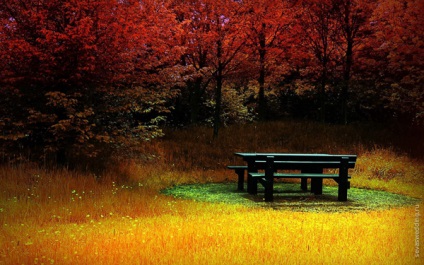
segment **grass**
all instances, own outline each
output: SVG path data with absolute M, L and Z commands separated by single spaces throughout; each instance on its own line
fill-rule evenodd
M 414 226 L 423 224 L 424 161 L 412 148 L 419 148 L 423 141 L 407 138 L 417 144 L 399 143 L 399 137 L 382 128 L 363 125 L 338 126 L 296 121 L 288 121 L 228 127 L 222 130 L 219 139 L 212 141 L 210 128 L 194 128 L 166 131 L 167 137 L 139 147 L 146 155 L 143 161 L 127 161 L 116 164 L 101 176 L 75 172 L 64 169 L 48 170 L 29 164 L 14 166 L 0 165 L 0 264 L 262 264 L 393 264 L 422 264 L 424 254 L 422 244 L 424 237 L 422 231 L 416 236 Z M 356 190 L 367 188 L 366 195 L 378 198 L 380 206 L 373 208 L 368 199 L 354 211 L 323 211 L 321 206 L 312 211 L 295 211 L 290 207 L 253 207 L 243 204 L 180 199 L 162 194 L 160 190 L 184 184 L 229 183 L 236 181 L 236 174 L 225 169 L 226 165 L 243 162 L 232 154 L 237 151 L 255 151 L 353 153 L 358 154 L 357 166 L 352 172 L 352 188 L 348 196 L 363 196 L 361 192 L 355 195 Z M 402 195 L 417 198 L 420 202 L 412 201 L 391 207 Z M 300 207 L 313 209 L 314 197 L 309 197 Z M 421 242 L 420 257 L 415 257 L 416 238 Z M 326 183 L 324 193 L 332 193 L 335 188 Z M 228 192 L 229 196 L 241 194 Z
M 217 203 L 238 204 L 250 207 L 260 207 L 268 209 L 273 209 L 306 212 L 351 212 L 368 211 L 385 210 L 397 207 L 413 206 L 419 204 L 421 200 L 414 198 L 383 191 L 354 188 L 350 189 L 348 193 L 349 198 L 347 202 L 338 202 L 337 197 L 338 191 L 337 187 L 323 187 L 323 195 L 314 195 L 309 192 L 301 192 L 299 183 L 276 183 L 274 187 L 274 202 L 271 203 L 263 201 L 263 188 L 258 186 L 258 195 L 250 195 L 245 192 L 241 192 L 236 190 L 237 183 L 229 182 L 231 183 L 214 183 L 198 184 L 178 185 L 161 191 L 165 194 L 180 198 L 206 202 Z

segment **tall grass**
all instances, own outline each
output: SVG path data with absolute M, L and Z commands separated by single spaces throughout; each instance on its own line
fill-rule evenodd
M 313 123 L 291 121 L 254 124 L 224 128 L 218 139 L 212 141 L 210 128 L 197 128 L 168 130 L 166 138 L 139 147 L 145 154 L 142 160 L 124 162 L 111 166 L 109 171 L 101 175 L 74 172 L 64 169 L 48 170 L 29 164 L 14 166 L 0 166 L 1 187 L 0 192 L 0 264 L 255 264 L 398 264 L 422 264 L 424 251 L 421 246 L 421 258 L 414 257 L 416 212 L 420 212 L 419 223 L 422 228 L 424 204 L 412 207 L 370 212 L 352 213 L 303 213 L 246 207 L 239 205 L 214 204 L 177 199 L 160 194 L 160 190 L 173 184 L 235 180 L 235 174 L 226 170 L 225 165 L 243 162 L 232 154 L 237 151 L 254 151 L 352 153 L 358 154 L 358 161 L 352 177 L 352 186 L 386 190 L 423 199 L 424 181 L 424 162 L 410 157 L 405 147 L 391 145 L 395 140 L 390 133 L 367 126 L 331 126 Z M 424 238 L 421 228 L 419 239 L 422 245 Z
M 170 163 L 180 161 L 176 165 L 183 169 L 190 169 L 194 167 L 207 168 L 219 168 L 234 160 L 233 152 L 241 151 L 248 152 L 268 152 L 331 153 L 354 153 L 359 155 L 376 150 L 386 150 L 413 157 L 424 158 L 424 136 L 420 135 L 411 138 L 410 133 L 400 134 L 400 130 L 387 130 L 386 128 L 367 124 L 333 125 L 304 121 L 287 121 L 285 122 L 273 122 L 246 124 L 224 128 L 217 139 L 212 140 L 211 129 L 205 127 L 181 129 L 174 131 L 168 130 L 165 138 L 157 146 L 156 151 Z

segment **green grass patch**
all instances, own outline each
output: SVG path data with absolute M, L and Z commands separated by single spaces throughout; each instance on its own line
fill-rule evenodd
M 258 195 L 251 195 L 246 192 L 236 190 L 237 183 L 228 182 L 226 183 L 217 183 L 195 184 L 178 185 L 162 190 L 163 194 L 170 195 L 179 198 L 205 202 L 217 203 L 238 204 L 244 205 L 250 207 L 257 207 L 268 208 L 278 210 L 289 210 L 299 212 L 352 212 L 363 211 L 384 210 L 392 208 L 415 205 L 421 201 L 419 199 L 406 196 L 383 191 L 357 188 L 351 188 L 348 192 L 348 201 L 340 203 L 337 199 L 338 187 L 324 186 L 322 195 L 315 195 L 309 192 L 301 191 L 299 183 L 276 183 L 274 186 L 274 202 L 264 202 L 263 197 L 263 188 L 258 186 Z

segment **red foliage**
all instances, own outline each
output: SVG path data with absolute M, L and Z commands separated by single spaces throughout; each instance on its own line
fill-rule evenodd
M 242 84 L 255 80 L 259 85 L 259 113 L 267 114 L 265 88 L 276 89 L 282 82 L 295 84 L 297 93 L 306 87 L 316 89 L 322 113 L 328 99 L 334 104 L 341 104 L 346 112 L 350 108 L 389 108 L 403 114 L 416 121 L 423 121 L 424 114 L 423 69 L 423 16 L 421 12 L 423 1 L 379 0 L 324 0 L 281 1 L 189 0 L 182 1 L 132 0 L 67 0 L 31 1 L 0 0 L 0 102 L 2 107 L 0 111 L 1 141 L 10 147 L 21 146 L 46 152 L 79 152 L 90 156 L 96 154 L 100 145 L 116 150 L 161 134 L 157 126 L 162 114 L 172 107 L 168 99 L 175 95 L 176 88 L 181 89 L 181 96 L 188 97 L 192 122 L 196 122 L 202 103 L 206 97 L 215 97 L 215 132 L 219 128 L 223 85 L 227 82 Z M 370 104 L 370 99 L 377 100 L 379 104 Z
M 173 19 L 165 9 L 154 1 L 116 1 L 112 0 L 90 1 L 22 1 L 2 0 L 0 57 L 4 63 L 0 68 L 2 103 L 1 117 L 2 133 L 1 140 L 17 140 L 33 149 L 41 148 L 41 153 L 79 153 L 90 156 L 97 155 L 99 144 L 107 144 L 114 149 L 118 147 L 128 147 L 132 140 L 136 142 L 156 136 L 158 132 L 155 124 L 158 120 L 156 116 L 165 110 L 163 99 L 172 95 L 166 89 L 156 90 L 154 95 L 151 90 L 161 83 L 160 71 L 175 64 L 178 50 L 172 41 Z

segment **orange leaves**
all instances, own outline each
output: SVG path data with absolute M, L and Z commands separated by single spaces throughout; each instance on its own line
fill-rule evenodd
M 71 108 L 75 106 L 77 104 L 77 100 L 75 98 L 71 98 L 67 96 L 67 95 L 63 93 L 58 91 L 53 91 L 55 92 L 50 92 L 46 93 L 46 98 L 48 99 L 47 104 L 55 107 Z
M 126 148 L 139 142 L 160 134 L 157 125 L 162 119 L 161 114 L 167 110 L 167 100 L 174 95 L 167 92 L 169 88 L 160 76 L 168 67 L 172 67 L 179 58 L 181 50 L 174 42 L 178 31 L 173 29 L 176 23 L 166 4 L 155 1 L 122 1 L 108 0 L 92 1 L 86 0 L 46 1 L 42 4 L 36 1 L 21 1 L 3 0 L 4 8 L 0 14 L 2 25 L 0 29 L 0 57 L 5 63 L 0 66 L 1 104 L 6 107 L 0 110 L 0 121 L 8 119 L 20 122 L 22 128 L 11 122 L 1 126 L 8 128 L 6 133 L 13 135 L 13 130 L 26 133 L 28 142 L 24 143 L 29 147 L 35 143 L 48 152 L 78 150 L 90 156 L 96 153 L 92 148 L 100 143 L 113 143 L 115 146 L 106 146 L 115 152 L 117 148 Z

